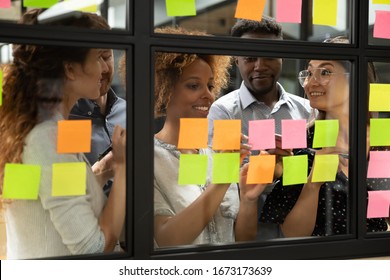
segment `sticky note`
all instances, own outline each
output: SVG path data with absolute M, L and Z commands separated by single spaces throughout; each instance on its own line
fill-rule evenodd
M 76 10 L 86 12 L 96 13 L 98 10 L 98 4 L 103 1 L 99 0 L 81 0 L 83 1 L 77 0 L 65 0 L 65 2 L 73 2 L 75 3 L 74 8 Z M 72 8 L 74 7 L 72 6 L 67 6 Z
M 389 112 L 390 110 L 390 84 L 377 84 L 374 83 L 370 84 L 369 105 L 369 111 L 375 111 L 379 112 L 381 111 L 385 111 Z
M 85 162 L 69 162 L 65 163 L 56 163 L 52 165 L 52 196 L 78 196 L 86 194 L 87 170 Z
M 179 137 L 178 142 L 178 149 L 190 149 L 207 148 L 208 144 L 208 122 L 207 118 L 181 118 L 180 121 Z
M 241 143 L 241 120 L 214 120 L 214 128 L 212 146 L 213 150 L 239 150 Z
M 332 26 L 336 26 L 337 24 L 337 9 L 338 5 L 337 0 L 313 0 L 313 24 Z
M 305 148 L 307 147 L 307 135 L 306 120 L 302 119 L 304 120 L 282 120 L 281 122 L 282 140 L 282 149 L 286 149 Z
M 250 156 L 249 160 L 249 164 L 246 184 L 261 184 L 272 183 L 274 175 L 276 160 L 276 155 L 258 155 L 256 156 Z
M 390 190 L 384 190 L 382 191 L 368 191 L 368 197 L 367 214 L 367 218 L 376 218 L 389 217 L 390 195 Z
M 370 151 L 368 165 L 367 178 L 390 178 L 390 151 Z
M 276 21 L 279 22 L 297 23 L 301 23 L 302 0 L 277 0 L 276 3 Z
M 23 3 L 23 7 L 43 8 L 49 8 L 55 4 L 59 2 L 59 0 L 24 0 Z
M 3 91 L 2 93 L 3 89 L 3 73 L 1 69 L 0 70 L 0 107 L 2 104 L 2 99 Z
M 263 12 L 265 6 L 266 0 L 238 0 L 235 13 L 235 18 L 238 18 L 261 21 Z
M 335 181 L 339 163 L 339 155 L 334 154 L 330 154 L 328 155 L 315 155 L 314 164 L 314 168 L 312 176 L 312 182 L 331 182 Z
M 231 183 L 237 183 L 239 180 L 240 158 L 240 153 L 214 153 L 213 156 L 212 180 L 212 183 L 216 184 Z
M 166 6 L 167 16 L 195 16 L 196 14 L 196 5 L 195 0 L 166 0 Z
M 375 4 L 390 4 L 390 0 L 372 0 L 372 3 Z
M 207 173 L 208 157 L 207 155 L 191 154 L 180 154 L 179 170 L 178 183 L 180 185 L 199 184 L 198 185 L 206 183 Z
M 388 28 L 390 24 L 390 11 L 375 11 L 376 14 L 375 19 L 373 33 L 373 37 L 378 38 L 390 39 L 390 29 Z
M 378 119 L 374 118 L 370 118 L 370 146 L 390 146 L 390 119 L 388 118 L 382 118 Z
M 91 141 L 92 127 L 91 120 L 63 120 L 58 122 L 58 132 L 57 153 L 89 153 L 91 150 Z
M 307 183 L 308 169 L 308 159 L 307 155 L 300 155 L 298 156 L 287 156 L 283 157 L 283 185 L 285 186 L 289 185 L 302 184 Z
M 248 122 L 248 144 L 252 145 L 252 149 L 254 150 L 275 149 L 275 119 L 268 119 L 266 120 L 252 120 Z
M 11 0 L 0 0 L 0 8 L 10 8 L 11 6 Z
M 4 170 L 3 193 L 3 199 L 13 199 L 34 200 L 38 200 L 39 183 L 40 185 L 41 167 L 38 165 L 30 165 L 24 164 L 6 163 Z
M 313 148 L 332 147 L 336 146 L 339 128 L 339 121 L 337 120 L 316 120 L 315 123 L 314 131 Z

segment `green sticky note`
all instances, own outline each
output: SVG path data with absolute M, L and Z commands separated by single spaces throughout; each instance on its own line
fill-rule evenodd
M 390 110 L 390 84 L 370 84 L 369 105 L 369 111 L 378 111 L 376 112 L 384 111 L 389 112 Z
M 313 10 L 313 24 L 322 25 L 332 26 L 336 26 L 337 24 L 337 9 L 338 5 L 337 0 L 314 0 L 313 5 L 314 5 Z
M 340 156 L 331 154 L 329 155 L 316 155 L 315 157 L 314 164 L 314 168 L 312 176 L 312 182 L 328 182 L 335 181 L 339 163 L 339 157 Z
M 240 158 L 240 153 L 214 153 L 213 156 L 213 164 L 212 179 L 212 183 L 218 184 L 229 183 L 237 183 L 239 180 Z
M 337 120 L 316 120 L 315 122 L 314 131 L 313 148 L 332 147 L 336 146 L 337 139 L 339 130 L 339 121 Z
M 38 194 L 40 181 L 41 171 L 41 167 L 37 165 L 16 164 L 6 163 L 4 170 L 3 193 L 3 199 L 15 199 L 34 200 L 38 200 Z
M 390 119 L 388 118 L 383 118 L 379 119 L 370 119 L 370 146 L 390 146 Z
M 179 185 L 198 184 L 205 184 L 207 175 L 208 155 L 188 154 L 181 154 L 180 157 L 179 170 L 178 183 Z
M 52 165 L 52 196 L 71 196 L 86 195 L 86 179 L 87 171 L 85 162 L 72 162 L 68 163 L 56 163 Z
M 308 159 L 307 155 L 300 155 L 298 156 L 287 156 L 283 157 L 283 185 L 286 186 L 288 185 L 303 184 L 307 182 L 308 163 Z
M 3 73 L 1 69 L 0 70 L 0 107 L 2 104 L 2 97 L 3 93 L 2 95 L 3 85 Z
M 58 0 L 24 0 L 23 3 L 23 7 L 43 8 L 49 8 L 55 4 L 56 4 L 60 1 Z
M 166 0 L 166 6 L 167 16 L 173 16 L 171 17 L 178 16 L 195 16 L 196 14 L 196 9 L 195 0 Z

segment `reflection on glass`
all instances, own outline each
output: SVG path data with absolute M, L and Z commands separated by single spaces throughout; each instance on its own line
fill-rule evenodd
M 256 18 L 260 19 L 261 15 L 269 16 L 275 18 L 283 26 L 283 37 L 288 40 L 297 40 L 321 42 L 326 38 L 350 34 L 350 19 L 353 11 L 350 6 L 350 1 L 344 0 L 326 2 L 323 6 L 313 1 L 275 1 L 277 0 L 265 1 L 265 7 L 243 7 L 246 9 L 240 9 L 239 5 L 240 1 L 218 0 L 200 0 L 196 1 L 196 10 L 195 14 L 185 13 L 181 10 L 177 1 L 154 0 L 154 27 L 173 26 L 177 25 L 189 29 L 205 30 L 207 33 L 219 36 L 230 36 L 232 27 L 238 18 L 254 19 L 253 11 L 260 11 Z M 170 6 L 165 6 L 168 1 Z M 176 10 L 176 14 L 170 12 Z
M 75 47 L 13 44 L 12 55 L 2 56 L 3 89 L 2 104 L 0 108 L 0 144 L 2 156 L 0 160 L 0 188 L 2 197 L 1 230 L 6 227 L 6 235 L 1 235 L 0 246 L 8 245 L 0 254 L 8 259 L 39 258 L 98 253 L 127 250 L 123 237 L 124 232 L 126 175 L 125 171 L 126 159 L 125 154 L 126 136 L 126 101 L 118 95 L 124 96 L 124 80 L 119 81 L 115 65 L 119 59 L 124 64 L 124 52 L 119 50 L 95 49 Z M 88 12 L 74 22 L 79 23 L 91 25 L 99 23 L 105 29 L 109 28 L 104 19 Z M 98 156 L 111 146 L 115 153 L 110 152 L 98 161 Z M 10 45 L 2 44 L 2 55 L 9 54 Z M 30 10 L 29 18 L 38 17 L 38 10 Z M 114 52 L 118 57 L 114 60 Z
M 126 18 L 127 0 L 85 0 L 81 1 L 77 0 L 65 0 L 63 1 L 11 1 L 11 5 L 8 7 L 4 7 L 0 8 L 0 21 L 19 22 L 19 21 L 24 13 L 34 8 L 41 8 L 45 9 L 44 13 L 39 17 L 38 22 L 42 24 L 53 23 L 65 19 L 79 16 L 81 12 L 89 12 L 98 14 L 105 18 L 113 29 L 126 29 L 126 24 L 127 20 Z M 77 26 L 81 28 L 91 28 L 87 26 Z M 62 23 L 61 25 L 67 25 Z
M 389 77 L 390 63 L 372 62 L 368 62 L 369 101 L 368 128 L 369 137 L 367 137 L 367 158 L 368 162 L 367 181 L 368 200 L 367 201 L 367 217 L 372 219 L 367 219 L 367 232 L 376 232 L 389 230 L 389 219 L 390 211 L 388 202 L 390 197 L 390 174 L 386 171 L 388 170 L 390 145 L 389 137 L 386 132 L 388 129 L 386 123 L 389 118 L 390 108 L 385 104 L 388 104 L 388 99 L 387 90 L 390 83 Z M 373 223 L 377 226 L 377 230 L 372 230 Z

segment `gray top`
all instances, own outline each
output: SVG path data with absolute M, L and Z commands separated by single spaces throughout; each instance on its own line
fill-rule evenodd
M 155 138 L 154 142 L 155 146 L 154 159 L 154 215 L 163 215 L 172 216 L 177 214 L 190 205 L 207 187 L 211 180 L 212 160 L 212 151 L 208 149 L 204 149 L 200 150 L 200 154 L 206 154 L 210 157 L 208 166 L 209 172 L 206 185 L 178 185 L 179 159 L 180 153 L 174 145 L 167 144 Z M 194 241 L 192 244 L 213 244 L 231 242 L 235 242 L 234 231 L 234 224 L 239 208 L 239 200 L 237 184 L 231 184 L 218 210 L 208 225 Z
M 41 258 L 55 256 L 62 256 L 74 254 L 86 254 L 103 252 L 105 245 L 104 235 L 99 226 L 98 219 L 105 203 L 106 198 L 93 173 L 84 154 L 57 154 L 57 121 L 63 119 L 59 114 L 49 120 L 35 126 L 27 136 L 22 156 L 23 164 L 41 165 L 41 176 L 38 200 L 14 200 L 5 207 L 7 238 L 7 259 Z M 80 196 L 71 196 L 55 197 L 51 196 L 52 182 L 52 164 L 65 162 L 87 162 L 87 186 L 86 195 Z

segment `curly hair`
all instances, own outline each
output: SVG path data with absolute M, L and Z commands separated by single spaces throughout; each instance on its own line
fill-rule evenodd
M 221 89 L 227 87 L 229 82 L 229 70 L 231 66 L 231 57 L 227 56 L 207 54 L 184 53 L 162 52 L 156 52 L 154 58 L 155 71 L 154 82 L 154 92 L 155 98 L 154 109 L 155 117 L 165 116 L 166 112 L 166 109 L 170 101 L 173 87 L 179 79 L 184 69 L 197 59 L 202 59 L 209 65 L 214 75 L 215 86 L 212 92 L 216 98 Z M 204 32 L 187 30 L 180 27 L 167 27 L 154 29 L 156 33 L 161 33 L 183 35 L 212 36 Z
M 247 33 L 266 34 L 275 35 L 278 39 L 283 39 L 282 26 L 278 22 L 277 23 L 273 17 L 263 16 L 261 21 L 250 20 L 246 19 L 238 19 L 234 25 L 231 30 L 231 37 L 240 37 Z
M 5 66 L 3 70 L 3 103 L 0 107 L 0 194 L 2 189 L 2 179 L 4 175 L 4 168 L 6 163 L 21 163 L 23 149 L 25 142 L 25 138 L 35 125 L 50 117 L 63 99 L 63 90 L 65 78 L 64 62 L 76 62 L 84 65 L 88 53 L 91 48 L 41 45 L 31 45 L 13 44 L 13 62 Z M 79 18 L 66 19 L 66 23 L 75 26 L 81 26 L 99 29 L 106 29 L 103 21 L 91 14 L 85 13 Z M 40 9 L 33 9 L 26 13 L 21 19 L 21 23 L 32 24 L 38 24 L 37 17 L 44 10 Z M 56 22 L 49 25 L 61 24 L 61 22 Z

